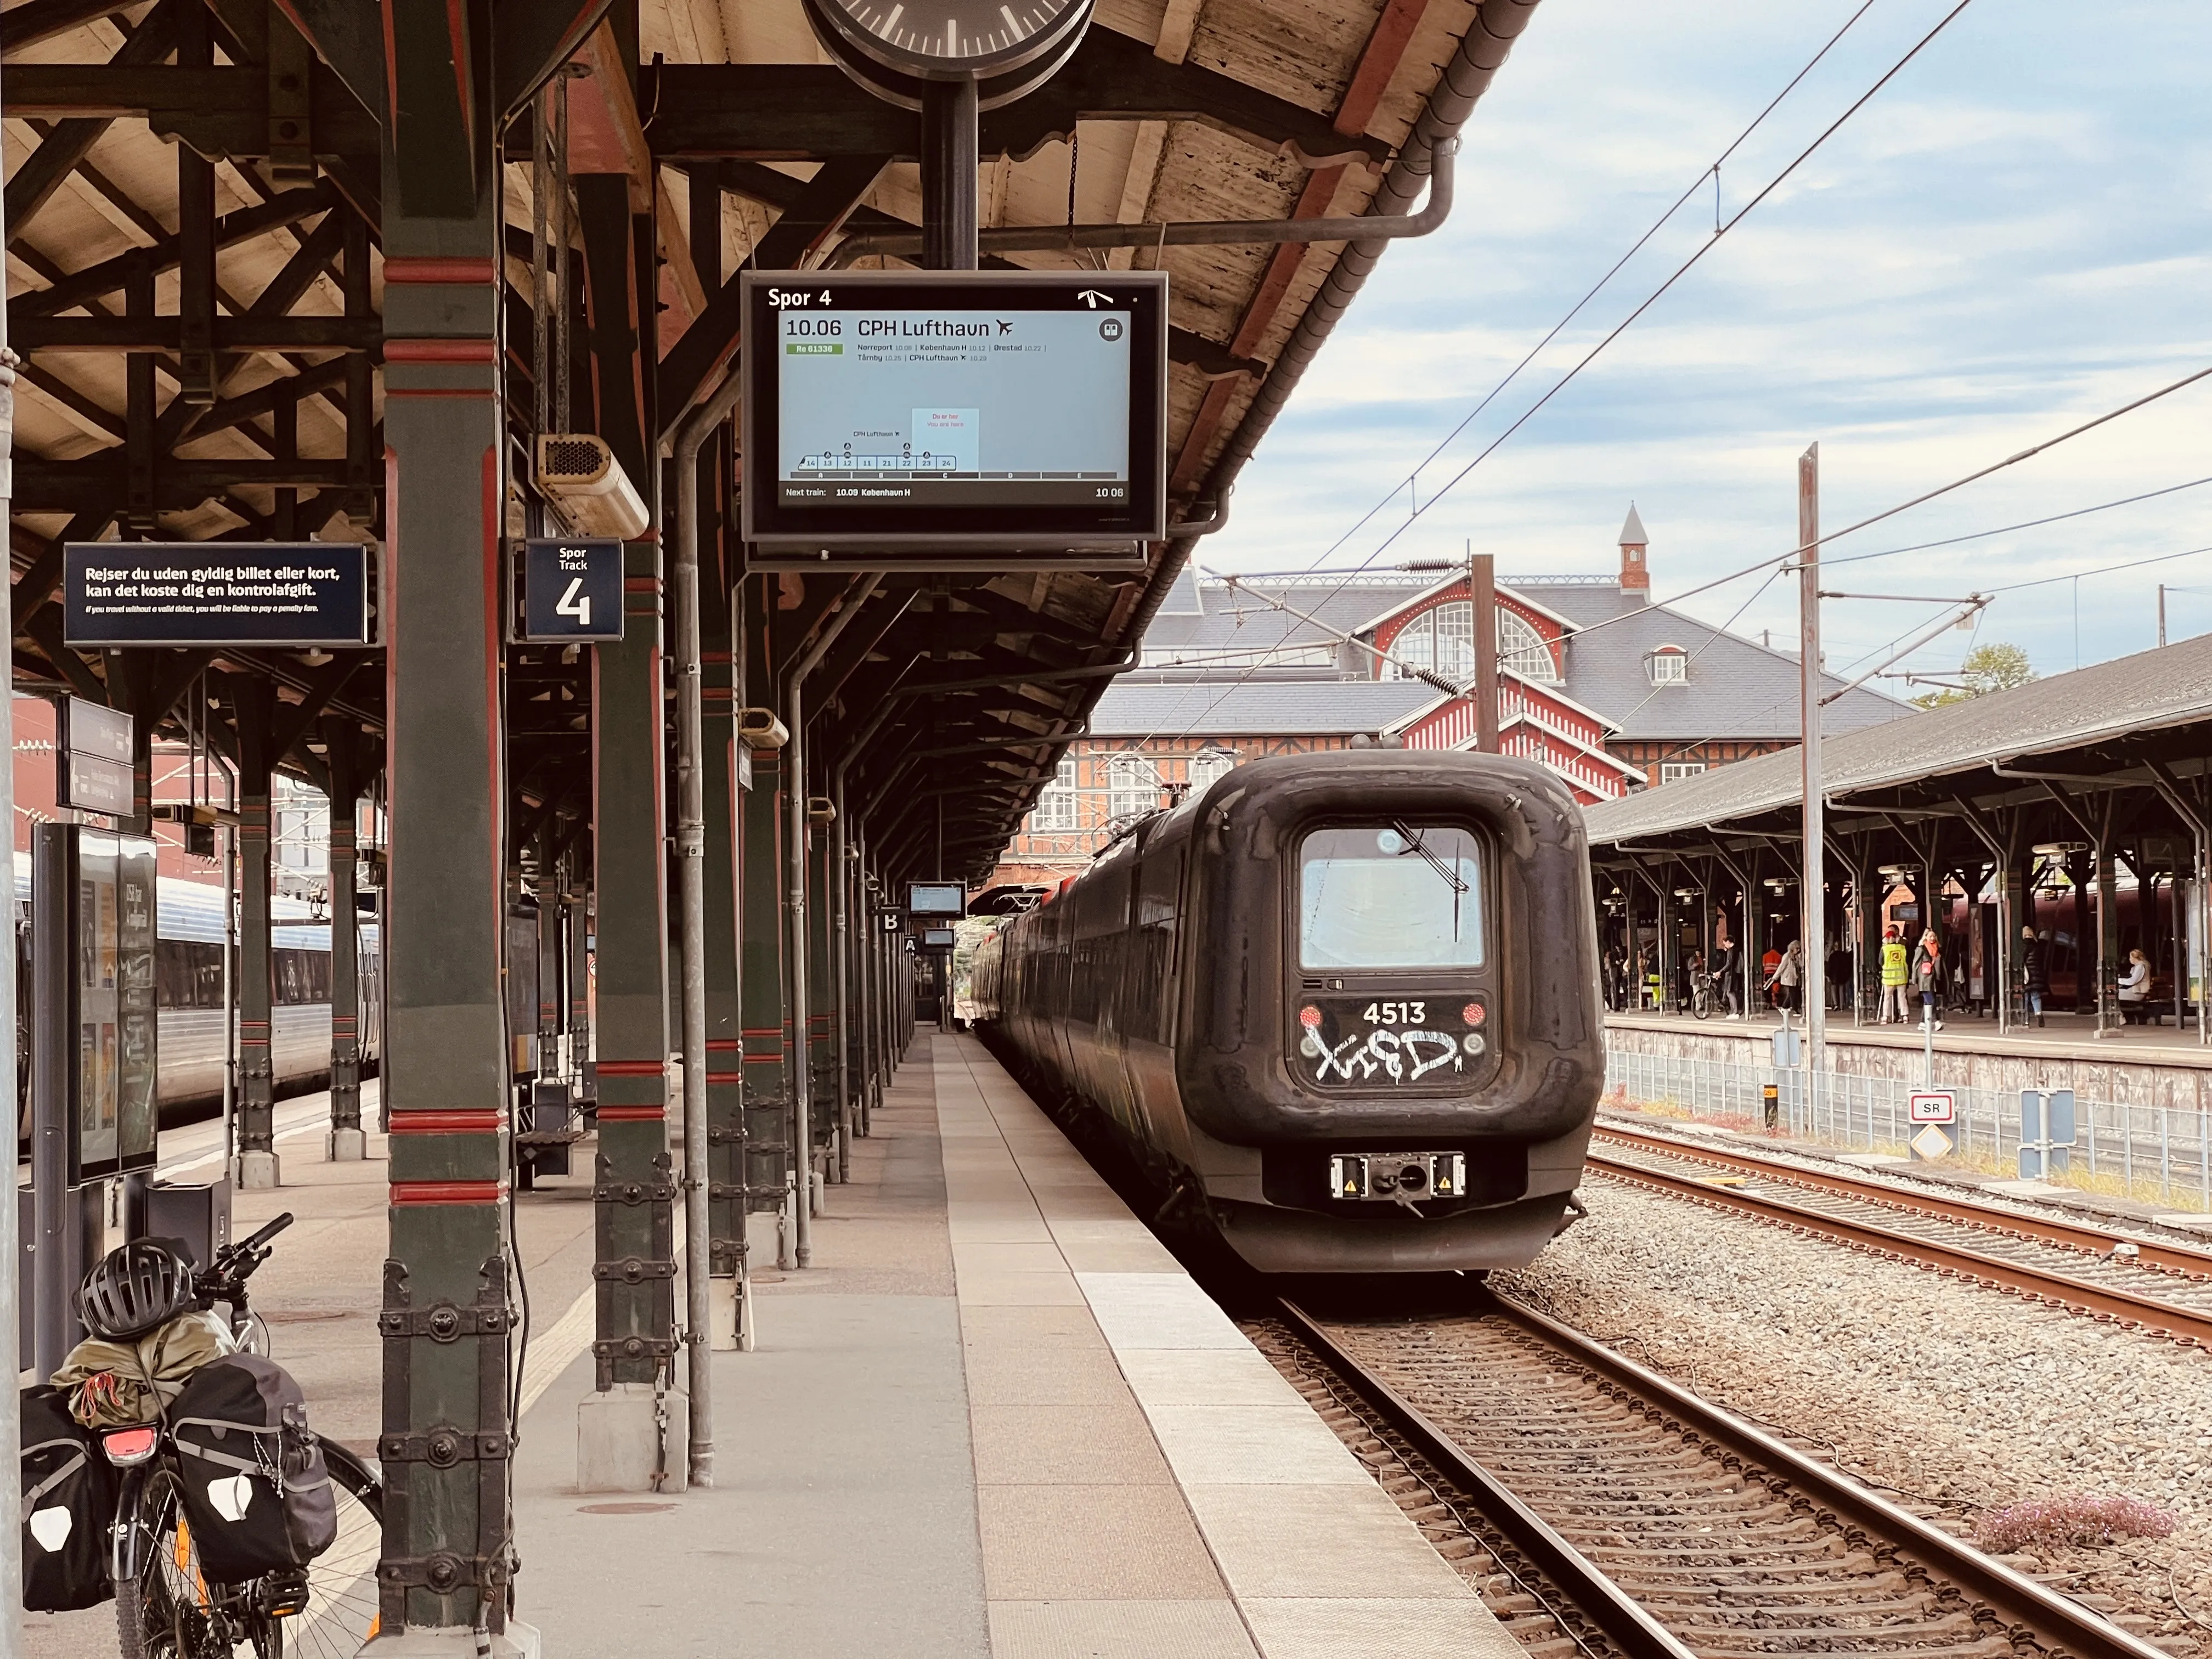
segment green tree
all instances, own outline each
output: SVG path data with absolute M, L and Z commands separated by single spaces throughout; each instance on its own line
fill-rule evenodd
M 1992 692 L 2014 689 L 2038 678 L 2023 647 L 2007 642 L 1993 641 L 1977 646 L 1963 658 L 1958 674 L 1960 686 L 1929 692 L 1913 699 L 1921 708 L 1934 708 L 1960 702 Z

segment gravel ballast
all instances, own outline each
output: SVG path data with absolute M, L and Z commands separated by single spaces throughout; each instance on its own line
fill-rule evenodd
M 1659 1194 L 1592 1175 L 1581 1190 L 1591 1213 L 1554 1243 L 1531 1268 L 1494 1275 L 1493 1284 L 1736 1411 L 1784 1431 L 1796 1442 L 1965 1534 L 1984 1511 L 2025 1499 L 2080 1494 L 2131 1494 L 2173 1514 L 2180 1523 L 2166 1540 L 2130 1539 L 2096 1549 L 2041 1545 L 2007 1559 L 2113 1615 L 2137 1634 L 2179 1654 L 2212 1653 L 2212 1355 Z

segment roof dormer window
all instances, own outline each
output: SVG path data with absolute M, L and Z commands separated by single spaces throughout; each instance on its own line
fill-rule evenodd
M 1681 647 L 1670 644 L 1659 647 L 1648 656 L 1647 662 L 1650 681 L 1656 686 L 1686 684 L 1686 680 L 1687 653 Z

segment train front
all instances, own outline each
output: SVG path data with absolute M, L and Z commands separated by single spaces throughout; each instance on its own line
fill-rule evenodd
M 1540 766 L 1493 756 L 1382 749 L 1254 763 L 1215 786 L 1193 826 L 1186 1036 L 1176 1057 L 1189 1159 L 1228 1243 L 1256 1269 L 1279 1273 L 1478 1270 L 1525 1265 L 1567 1222 L 1604 1076 L 1594 914 L 1580 810 L 1562 782 Z

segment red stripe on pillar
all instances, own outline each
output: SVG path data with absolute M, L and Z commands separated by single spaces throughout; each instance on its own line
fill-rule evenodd
M 389 1200 L 392 1206 L 497 1204 L 504 1199 L 506 1188 L 504 1181 L 447 1181 L 393 1182 L 390 1188 Z
M 428 1133 L 496 1133 L 507 1122 L 505 1112 L 499 1109 L 410 1110 L 401 1109 L 392 1113 L 390 1133 L 395 1135 Z
M 596 1062 L 595 1070 L 599 1077 L 659 1077 L 665 1074 L 666 1062 L 660 1060 L 603 1060 Z
M 440 338 L 394 338 L 385 341 L 383 349 L 386 362 L 428 363 L 495 363 L 498 358 L 495 344 L 489 340 Z
M 658 1105 L 611 1105 L 602 1103 L 597 1109 L 597 1116 L 602 1121 L 664 1121 L 666 1115 L 665 1107 Z
M 461 257 L 401 257 L 386 258 L 382 267 L 386 283 L 468 283 L 490 285 L 495 281 L 496 267 L 493 259 Z

